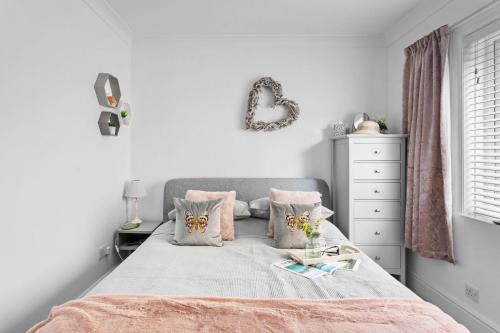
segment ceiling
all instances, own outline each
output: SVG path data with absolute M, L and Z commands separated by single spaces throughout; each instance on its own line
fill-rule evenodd
M 398 21 L 421 0 L 106 0 L 130 28 L 134 37 L 209 35 L 356 35 L 369 36 L 383 34 L 394 23 Z

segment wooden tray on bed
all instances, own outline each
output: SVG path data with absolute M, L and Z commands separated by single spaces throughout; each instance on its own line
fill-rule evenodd
M 293 249 L 288 251 L 289 257 L 294 260 L 301 264 L 306 265 L 313 265 L 319 263 L 331 263 L 343 260 L 358 259 L 360 255 L 360 250 L 356 247 L 352 245 L 345 244 L 343 245 L 338 245 L 339 249 L 339 255 L 330 255 L 324 254 L 318 258 L 306 258 L 304 249 Z M 331 247 L 330 246 L 322 248 L 322 251 Z

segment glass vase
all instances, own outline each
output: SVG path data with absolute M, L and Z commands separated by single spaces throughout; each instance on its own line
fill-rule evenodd
M 306 242 L 305 247 L 305 257 L 308 258 L 320 258 L 321 256 L 321 247 L 319 243 L 316 238 L 309 238 L 308 242 Z

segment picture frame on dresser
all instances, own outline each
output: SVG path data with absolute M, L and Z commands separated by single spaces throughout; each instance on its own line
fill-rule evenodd
M 371 135 L 350 134 L 333 138 L 333 158 L 332 185 L 334 200 L 334 209 L 336 213 L 336 225 L 351 241 L 389 273 L 398 276 L 403 285 L 406 281 L 406 262 L 404 240 L 404 223 L 406 188 L 406 143 L 407 135 L 401 134 Z

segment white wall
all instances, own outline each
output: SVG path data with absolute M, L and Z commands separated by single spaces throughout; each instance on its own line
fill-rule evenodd
M 386 91 L 385 49 L 377 46 L 378 40 L 363 38 L 235 37 L 200 37 L 143 39 L 134 43 L 132 65 L 133 89 L 135 108 L 141 111 L 136 114 L 132 130 L 132 176 L 146 180 L 149 193 L 143 204 L 143 217 L 160 219 L 162 212 L 162 190 L 165 181 L 171 178 L 184 177 L 316 177 L 329 181 L 331 172 L 331 144 L 327 127 L 336 119 L 351 121 L 356 112 L 382 113 L 385 109 Z M 244 119 L 249 91 L 254 81 L 263 76 L 271 76 L 283 85 L 284 96 L 296 101 L 301 109 L 300 117 L 292 126 L 270 133 L 253 132 L 244 130 Z
M 98 247 L 112 243 L 113 230 L 125 219 L 125 205 L 122 199 L 124 181 L 129 178 L 130 142 L 128 130 L 123 128 L 119 137 L 101 137 L 97 124 L 100 109 L 97 104 L 93 85 L 98 72 L 111 72 L 119 78 L 124 96 L 130 96 L 130 47 L 122 40 L 81 0 L 59 1 L 5 0 L 0 3 L 0 113 L 0 168 L 1 244 L 0 259 L 2 267 L 0 278 L 0 332 L 23 332 L 36 322 L 46 317 L 51 306 L 62 303 L 77 296 L 115 263 L 112 258 L 98 260 Z
M 408 280 L 409 286 L 423 297 L 440 306 L 459 321 L 467 325 L 472 332 L 492 332 L 494 328 L 500 332 L 500 290 L 498 284 L 500 273 L 499 257 L 500 249 L 500 228 L 493 225 L 467 220 L 455 211 L 453 221 L 455 249 L 457 264 L 453 265 L 445 262 L 424 258 L 418 255 L 409 255 Z M 449 1 L 441 0 L 439 1 L 426 1 L 387 33 L 389 44 L 387 56 L 388 98 L 387 103 L 392 125 L 401 129 L 401 99 L 402 73 L 404 58 L 403 49 L 424 35 L 445 24 L 455 25 L 493 1 L 485 0 L 476 1 L 460 0 Z M 480 289 L 480 303 L 476 304 L 465 297 L 464 290 L 466 282 Z M 455 176 L 453 180 L 453 191 L 456 203 L 459 194 L 458 190 L 459 178 Z M 459 160 L 454 158 L 454 166 L 459 165 Z M 458 110 L 452 110 L 452 114 L 456 117 Z

